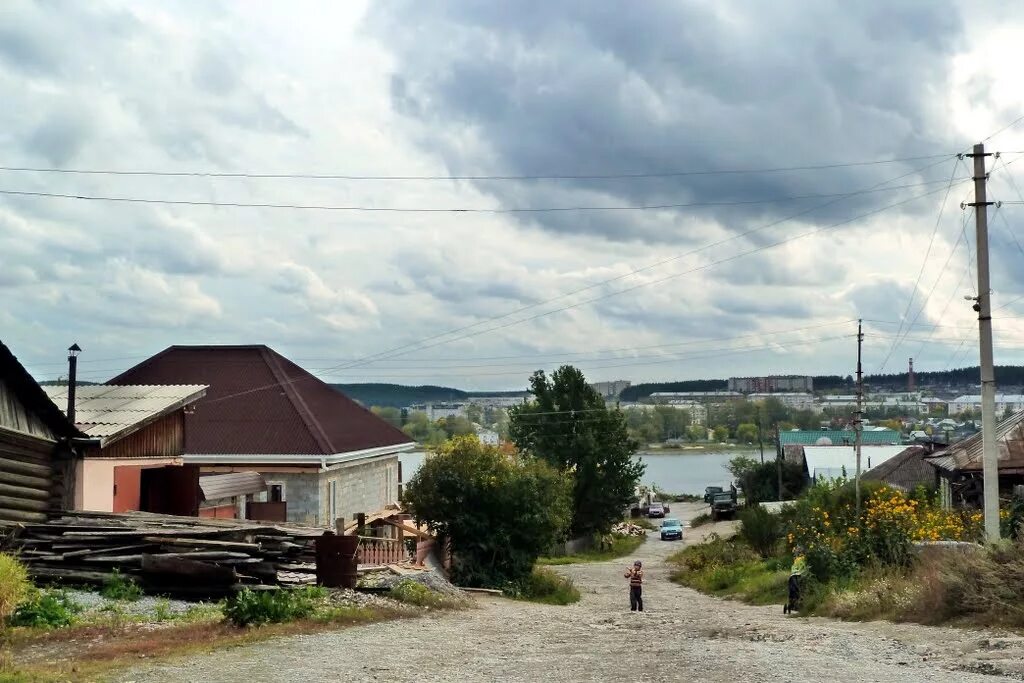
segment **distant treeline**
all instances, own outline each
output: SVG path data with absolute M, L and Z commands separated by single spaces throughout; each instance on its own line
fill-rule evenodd
M 727 390 L 727 380 L 721 379 L 710 379 L 708 380 L 694 380 L 671 382 L 637 384 L 626 388 L 620 395 L 620 400 L 624 402 L 633 402 L 647 397 L 651 394 L 657 392 L 685 392 L 718 391 Z
M 476 396 L 519 396 L 524 392 L 469 392 L 449 387 L 429 385 L 413 386 L 379 383 L 357 383 L 355 384 L 332 384 L 331 386 L 342 393 L 365 406 L 375 406 L 401 408 L 416 404 L 447 402 L 451 401 L 460 402 Z
M 632 402 L 644 399 L 656 392 L 722 391 L 727 389 L 727 379 L 709 379 L 672 382 L 643 383 L 630 386 L 621 393 L 620 400 L 624 402 Z M 916 386 L 966 386 L 979 384 L 979 366 L 943 371 L 929 371 L 915 372 Z M 864 380 L 867 387 L 873 389 L 905 390 L 908 385 L 908 372 L 865 375 Z M 854 379 L 852 375 L 813 376 L 813 386 L 816 391 L 854 391 Z M 996 383 L 1001 386 L 1024 386 L 1024 366 L 1007 365 L 995 367 Z

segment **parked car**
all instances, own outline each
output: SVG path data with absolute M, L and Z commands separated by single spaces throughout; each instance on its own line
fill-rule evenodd
M 648 518 L 664 518 L 666 513 L 664 507 L 661 503 L 657 502 L 653 502 L 649 505 L 648 512 Z
M 670 518 L 665 520 L 661 523 L 660 530 L 660 536 L 661 540 L 682 540 L 683 536 L 683 528 L 680 520 Z
M 724 489 L 720 486 L 709 486 L 705 488 L 704 501 L 705 503 L 710 504 L 713 496 L 718 493 L 721 493 Z
M 711 501 L 711 517 L 714 522 L 724 518 L 732 518 L 736 515 L 737 509 L 737 502 L 732 493 L 727 491 L 714 494 Z

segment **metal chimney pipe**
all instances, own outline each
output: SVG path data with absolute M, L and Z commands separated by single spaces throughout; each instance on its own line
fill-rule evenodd
M 75 410 L 77 374 L 77 357 L 81 350 L 78 344 L 74 343 L 68 350 L 69 353 L 68 358 L 69 367 L 68 382 L 68 403 L 66 413 L 69 421 L 75 425 Z

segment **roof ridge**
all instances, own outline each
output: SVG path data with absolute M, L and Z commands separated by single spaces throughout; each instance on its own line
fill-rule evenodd
M 323 428 L 301 395 L 293 386 L 294 382 L 286 376 L 281 366 L 279 359 L 284 358 L 267 346 L 263 346 L 260 350 L 260 354 L 285 393 L 293 407 L 309 430 L 324 454 L 331 454 L 335 452 L 334 447 Z M 300 367 L 296 366 L 304 375 L 316 380 L 317 378 Z

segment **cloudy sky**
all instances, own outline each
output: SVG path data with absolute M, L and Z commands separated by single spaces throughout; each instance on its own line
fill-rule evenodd
M 573 361 L 593 379 L 661 380 L 793 372 L 852 373 L 856 317 L 866 319 L 866 371 L 898 371 L 912 355 L 921 370 L 975 363 L 976 325 L 964 296 L 973 294 L 973 218 L 959 207 L 971 194 L 968 165 L 954 156 L 989 135 L 994 200 L 1024 201 L 1024 122 L 1007 127 L 1024 113 L 1024 10 L 1005 2 L 962 1 L 850 2 L 485 2 L 88 2 L 0 2 L 0 165 L 0 194 L 0 337 L 40 379 L 59 376 L 68 344 L 80 343 L 84 378 L 100 382 L 170 344 L 268 344 L 328 380 L 443 384 L 475 389 L 520 388 L 531 370 Z M 997 362 L 1024 362 L 1024 235 L 1016 236 L 1024 206 L 1006 204 L 991 221 Z

